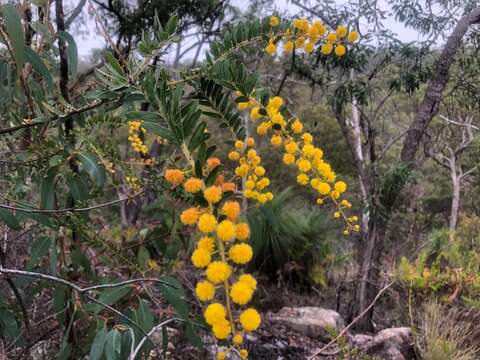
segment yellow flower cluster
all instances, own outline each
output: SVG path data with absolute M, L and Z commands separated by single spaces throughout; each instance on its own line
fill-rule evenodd
M 207 186 L 202 179 L 194 177 L 185 178 L 185 171 L 177 169 L 166 169 L 164 176 L 166 181 L 173 186 L 182 186 L 185 192 L 193 197 L 202 196 L 208 206 L 200 206 L 187 208 L 180 214 L 180 220 L 184 225 L 195 226 L 200 234 L 191 258 L 192 263 L 196 268 L 203 269 L 205 278 L 197 283 L 195 290 L 196 295 L 200 301 L 209 303 L 206 307 L 204 313 L 205 320 L 211 327 L 212 332 L 218 340 L 231 340 L 231 347 L 225 352 L 218 353 L 216 358 L 226 358 L 228 352 L 234 349 L 246 360 L 248 353 L 242 346 L 244 333 L 254 331 L 260 326 L 261 320 L 260 314 L 253 308 L 242 309 L 252 298 L 257 285 L 256 279 L 250 274 L 235 274 L 236 268 L 250 262 L 253 256 L 253 248 L 246 242 L 250 235 L 250 229 L 248 223 L 240 221 L 241 211 L 240 203 L 231 199 L 226 199 L 225 192 L 234 190 L 236 184 L 224 182 L 224 175 L 218 175 L 214 185 Z M 248 159 L 248 151 L 252 150 L 253 142 L 247 139 L 246 143 L 248 148 L 245 163 L 256 165 L 251 169 L 254 174 L 260 162 L 258 155 L 251 153 Z M 214 158 L 207 160 L 206 175 L 220 164 L 220 160 Z M 264 172 L 257 170 L 257 180 L 264 176 Z M 215 300 L 221 296 L 225 298 L 225 304 Z M 244 152 L 244 145 L 242 141 L 241 151 Z M 240 144 L 236 147 L 240 152 Z
M 274 148 L 283 149 L 283 163 L 296 168 L 297 172 L 297 182 L 303 186 L 309 185 L 318 194 L 317 204 L 321 205 L 328 199 L 332 201 L 337 209 L 333 217 L 345 219 L 346 227 L 343 233 L 348 234 L 352 231 L 359 231 L 358 217 L 346 217 L 344 210 L 351 208 L 351 204 L 345 199 L 339 200 L 347 189 L 347 185 L 344 181 L 338 180 L 336 175 L 329 163 L 324 160 L 322 149 L 313 145 L 313 136 L 308 132 L 304 131 L 304 126 L 300 119 L 295 117 L 289 119 L 283 107 L 284 101 L 281 97 L 276 96 L 269 99 L 265 107 L 253 97 L 250 97 L 245 109 L 251 108 L 250 117 L 253 122 L 258 122 L 256 131 L 261 137 L 271 133 L 270 142 Z M 247 176 L 245 195 L 249 197 L 259 182 L 257 179 L 250 181 L 251 176 L 256 175 L 255 169 L 259 168 L 257 164 L 250 164 L 248 160 L 258 158 L 254 149 L 245 150 L 243 142 L 237 141 L 235 145 L 237 150 L 229 154 L 229 159 L 239 161 L 240 165 L 236 169 L 236 175 L 241 176 Z M 254 198 L 261 199 L 261 195 L 256 193 Z M 260 174 L 264 172 L 264 168 L 260 166 Z M 303 26 L 301 22 L 295 26 Z
M 341 57 L 345 55 L 346 51 L 346 44 L 353 44 L 359 39 L 359 35 L 357 31 L 349 31 L 347 27 L 341 25 L 336 28 L 335 31 L 329 32 L 327 27 L 321 20 L 316 20 L 311 23 L 305 18 L 298 18 L 293 20 L 290 25 L 279 34 L 273 30 L 280 24 L 279 18 L 275 16 L 270 16 L 270 25 L 272 29 L 265 51 L 272 56 L 276 54 L 277 50 L 277 45 L 280 40 L 283 40 L 283 49 L 284 53 L 291 53 L 294 49 L 301 50 L 308 54 L 314 52 L 316 48 L 320 46 L 320 50 L 323 55 L 330 55 L 333 51 L 337 57 Z
M 261 158 L 253 147 L 255 143 L 254 139 L 250 137 L 244 141 L 238 140 L 234 143 L 235 149 L 227 155 L 230 160 L 238 162 L 238 165 L 235 170 L 236 177 L 245 178 L 245 188 L 243 194 L 247 198 L 259 201 L 260 203 L 264 203 L 273 199 L 273 193 L 264 191 L 270 184 L 269 178 L 265 176 L 266 172 L 265 168 L 261 166 Z M 245 108 L 248 108 L 251 104 Z
M 133 176 L 126 176 L 125 178 L 128 185 L 134 192 L 139 192 L 141 188 L 141 184 L 139 179 L 137 177 Z
M 128 139 L 129 140 L 134 151 L 143 155 L 147 154 L 148 150 L 146 146 L 143 142 L 139 135 L 140 133 L 144 133 L 147 131 L 141 126 L 143 121 L 139 120 L 128 121 L 129 128 L 128 131 L 129 134 Z

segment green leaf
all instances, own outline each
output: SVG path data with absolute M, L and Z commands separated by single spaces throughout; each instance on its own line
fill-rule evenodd
M 25 47 L 24 34 L 20 16 L 17 10 L 14 6 L 9 4 L 5 4 L 0 7 L 3 17 L 5 29 L 9 36 L 10 44 L 11 45 L 15 62 L 18 76 L 20 76 L 23 67 L 25 62 Z
M 120 286 L 122 287 L 108 288 L 103 290 L 98 299 L 98 300 L 107 305 L 111 305 L 117 302 L 123 298 L 131 292 L 131 288 L 127 286 Z M 87 311 L 92 311 L 97 314 L 104 309 L 101 305 L 97 304 L 88 304 L 84 306 Z
M 93 341 L 90 349 L 89 358 L 91 360 L 100 360 L 102 356 L 104 349 L 107 337 L 107 329 L 104 325 L 97 333 Z
M 175 137 L 171 130 L 156 123 L 152 122 L 144 121 L 142 125 L 142 127 L 156 135 L 160 136 L 162 138 L 166 139 L 170 141 L 174 141 Z
M 41 237 L 39 238 L 33 242 L 30 251 L 30 256 L 31 258 L 28 265 L 27 264 L 27 268 L 31 269 L 32 268 L 40 262 L 41 258 L 48 254 L 49 250 L 51 246 L 52 240 L 50 237 Z
M 154 323 L 154 316 L 148 304 L 145 300 L 140 300 L 140 303 L 138 308 L 135 312 L 135 317 L 137 322 L 142 328 L 145 332 L 149 332 L 153 327 Z
M 21 226 L 19 222 L 15 216 L 10 212 L 12 211 L 2 208 L 0 208 L 0 220 L 2 220 L 6 225 L 12 229 L 16 230 L 20 230 Z
M 249 98 L 245 96 L 238 96 L 235 100 L 236 103 L 240 103 L 249 102 Z
M 189 311 L 188 306 L 185 300 L 185 293 L 181 284 L 174 277 L 168 276 L 163 276 L 159 278 L 164 282 L 159 285 L 159 289 L 162 294 L 167 302 L 174 308 L 179 316 L 184 320 L 188 320 L 188 315 Z
M 89 194 L 88 185 L 80 175 L 76 174 L 74 176 L 68 179 L 67 178 L 67 183 L 70 189 L 70 192 L 74 200 L 77 202 L 83 201 L 87 199 Z
M 55 186 L 56 168 L 51 168 L 47 171 L 47 175 L 42 179 L 40 186 L 40 207 L 43 209 L 54 209 L 55 203 Z
M 178 20 L 176 16 L 171 16 L 168 21 L 165 27 L 165 31 L 170 35 L 171 35 L 176 31 L 177 23 Z
M 76 43 L 74 39 L 69 33 L 64 31 L 59 31 L 58 34 L 59 38 L 63 39 L 67 44 L 67 54 L 69 70 L 71 76 L 75 77 L 77 73 L 78 61 L 78 51 Z
M 146 247 L 145 246 L 141 246 L 139 249 L 137 256 L 138 262 L 141 268 L 146 269 L 148 265 L 148 260 L 150 260 L 150 254 Z
M 88 152 L 80 153 L 79 152 L 78 156 L 83 168 L 89 175 L 94 182 L 98 187 L 102 187 L 105 181 L 105 170 L 104 166 L 100 164 L 100 160 L 97 156 L 93 154 Z
M 53 79 L 48 69 L 41 58 L 29 47 L 25 45 L 25 55 L 26 61 L 27 61 L 32 65 L 33 69 L 43 77 L 47 83 L 49 89 L 51 90 L 54 86 Z
M 107 360 L 115 360 L 120 359 L 122 343 L 122 334 L 119 330 L 115 329 L 112 329 L 108 334 L 106 340 L 105 349 L 105 353 Z
M 162 118 L 159 113 L 154 112 L 142 111 L 133 111 L 126 113 L 126 118 L 130 120 L 137 120 L 137 119 L 146 121 L 155 122 L 159 122 L 163 119 Z
M 4 309 L 0 309 L 0 334 L 8 338 L 13 339 L 18 336 L 20 332 L 20 328 L 16 319 L 14 315 L 10 312 Z
M 124 72 L 120 64 L 116 58 L 114 57 L 112 53 L 108 51 L 105 55 L 107 62 L 118 74 L 123 76 L 124 74 Z

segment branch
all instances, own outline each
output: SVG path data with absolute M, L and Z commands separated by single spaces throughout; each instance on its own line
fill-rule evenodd
M 18 207 L 2 204 L 0 204 L 0 208 L 8 209 L 9 210 L 30 213 L 38 213 L 53 214 L 69 212 L 83 212 L 108 206 L 119 203 L 125 201 L 133 199 L 145 193 L 145 191 L 142 191 L 129 197 L 118 199 L 112 201 L 83 208 L 78 208 L 74 207 L 59 209 L 43 209 L 33 208 L 31 209 Z
M 43 121 L 33 122 L 27 122 L 21 125 L 5 128 L 0 128 L 0 134 L 12 133 L 16 131 L 24 129 L 38 126 L 61 120 L 64 121 L 68 120 L 71 116 L 85 112 L 96 108 L 104 104 L 106 100 L 102 99 L 100 100 L 96 100 L 89 104 L 83 107 L 76 109 L 64 114 L 59 115 L 55 115 L 48 119 Z
M 468 14 L 461 18 L 450 35 L 442 52 L 435 64 L 434 71 L 434 76 L 429 82 L 427 90 L 414 120 L 410 126 L 407 134 L 401 154 L 401 160 L 406 163 L 409 168 L 413 168 L 415 164 L 415 156 L 417 152 L 422 138 L 426 129 L 434 116 L 438 113 L 443 93 L 449 79 L 449 73 L 450 67 L 453 62 L 455 55 L 462 43 L 462 39 L 470 26 L 480 21 L 480 8 L 476 8 Z
M 65 28 L 67 28 L 68 29 L 72 23 L 80 14 L 86 2 L 86 0 L 80 0 L 78 4 L 71 13 L 71 14 L 67 20 L 65 22 Z

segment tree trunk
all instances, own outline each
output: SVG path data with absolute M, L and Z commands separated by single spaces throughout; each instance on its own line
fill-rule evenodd
M 461 181 L 459 177 L 453 174 L 452 175 L 452 198 L 450 218 L 449 225 L 449 237 L 450 241 L 454 241 L 455 236 L 455 232 L 457 224 L 459 208 L 460 199 Z

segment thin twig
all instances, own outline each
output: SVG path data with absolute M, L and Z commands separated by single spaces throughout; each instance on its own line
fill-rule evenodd
M 148 336 L 151 336 L 156 332 L 160 330 L 166 325 L 174 321 L 181 320 L 176 318 L 171 318 L 159 324 L 154 327 L 148 332 Z M 130 353 L 130 355 L 129 360 L 134 360 L 138 354 L 138 353 L 141 349 L 144 343 L 147 339 L 148 337 L 144 336 L 140 341 L 134 351 Z
M 313 360 L 316 356 L 320 355 L 331 345 L 337 342 L 340 338 L 344 336 L 347 331 L 359 320 L 373 307 L 382 294 L 394 284 L 394 280 L 381 289 L 373 300 L 355 319 L 351 322 L 333 339 L 319 350 L 307 359 L 309 360 Z
M 144 194 L 145 190 L 141 192 L 133 195 L 129 197 L 113 200 L 105 203 L 89 206 L 91 207 L 79 208 L 74 207 L 59 209 L 50 209 L 26 208 L 18 207 L 2 204 L 0 204 L 0 208 L 8 209 L 9 210 L 30 213 L 36 213 L 53 214 L 69 212 L 83 212 L 92 210 L 112 205 L 125 201 L 133 199 L 143 194 Z

